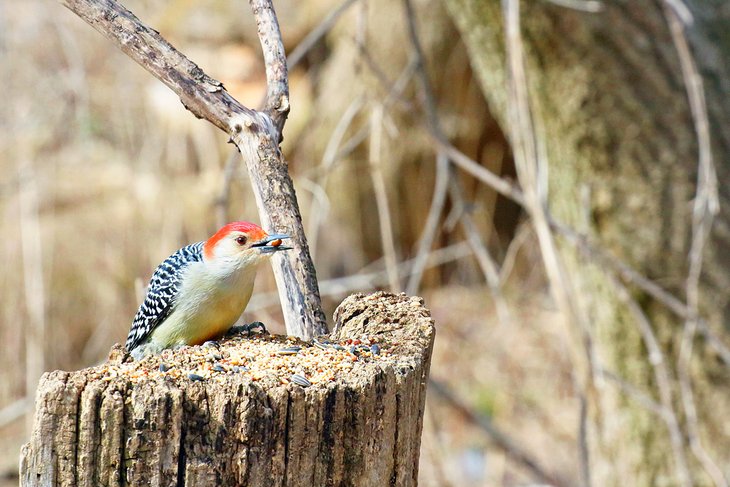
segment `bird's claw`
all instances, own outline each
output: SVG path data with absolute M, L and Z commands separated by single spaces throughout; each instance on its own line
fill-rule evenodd
M 245 333 L 249 336 L 254 329 L 260 329 L 262 334 L 270 334 L 262 322 L 258 321 L 253 322 L 248 324 L 234 326 L 229 330 L 228 334 L 231 335 L 241 333 Z

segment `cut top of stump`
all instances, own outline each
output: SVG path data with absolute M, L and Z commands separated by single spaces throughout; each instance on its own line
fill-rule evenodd
M 222 385 L 242 381 L 251 381 L 267 389 L 281 386 L 322 387 L 339 382 L 346 383 L 372 374 L 374 369 L 390 366 L 397 368 L 408 367 L 422 361 L 433 340 L 433 323 L 421 298 L 380 292 L 369 295 L 357 294 L 346 298 L 334 312 L 335 328 L 331 335 L 318 337 L 309 343 L 295 337 L 258 333 L 232 335 L 207 345 L 165 350 L 158 355 L 150 355 L 139 361 L 133 361 L 120 344 L 113 347 L 105 364 L 71 373 L 83 376 L 87 382 L 125 380 L 132 386 L 144 383 L 161 381 L 179 386 L 189 382 L 206 382 Z
M 420 298 L 382 293 L 351 295 L 336 309 L 334 332 L 307 343 L 292 337 L 253 333 L 235 335 L 206 346 L 185 347 L 135 361 L 117 344 L 105 364 L 73 372 L 56 371 L 44 375 L 38 387 L 33 434 L 21 454 L 21 482 L 27 485 L 307 485 L 365 485 L 415 485 L 426 384 L 434 336 L 434 325 Z

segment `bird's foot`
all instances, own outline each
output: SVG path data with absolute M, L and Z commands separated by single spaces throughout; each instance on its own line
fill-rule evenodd
M 262 334 L 270 334 L 262 322 L 258 321 L 253 322 L 248 324 L 234 326 L 228 331 L 227 335 L 232 335 L 240 333 L 245 333 L 249 336 L 254 329 L 260 329 Z

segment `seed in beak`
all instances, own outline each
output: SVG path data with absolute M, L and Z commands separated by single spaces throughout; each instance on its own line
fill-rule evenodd
M 273 247 L 277 247 L 281 245 L 282 241 L 281 239 L 277 239 L 270 242 L 269 245 Z

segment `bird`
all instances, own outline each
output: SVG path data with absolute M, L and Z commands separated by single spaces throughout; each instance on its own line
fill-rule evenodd
M 245 309 L 252 294 L 257 267 L 272 254 L 293 248 L 282 245 L 282 240 L 290 238 L 285 234 L 274 233 L 269 234 L 256 224 L 243 221 L 235 221 L 225 225 L 207 240 L 191 244 L 179 249 L 162 262 L 156 269 L 149 283 L 146 296 L 134 317 L 126 342 L 126 349 L 136 361 L 147 355 L 160 353 L 164 349 L 201 344 L 223 335 L 234 325 Z

